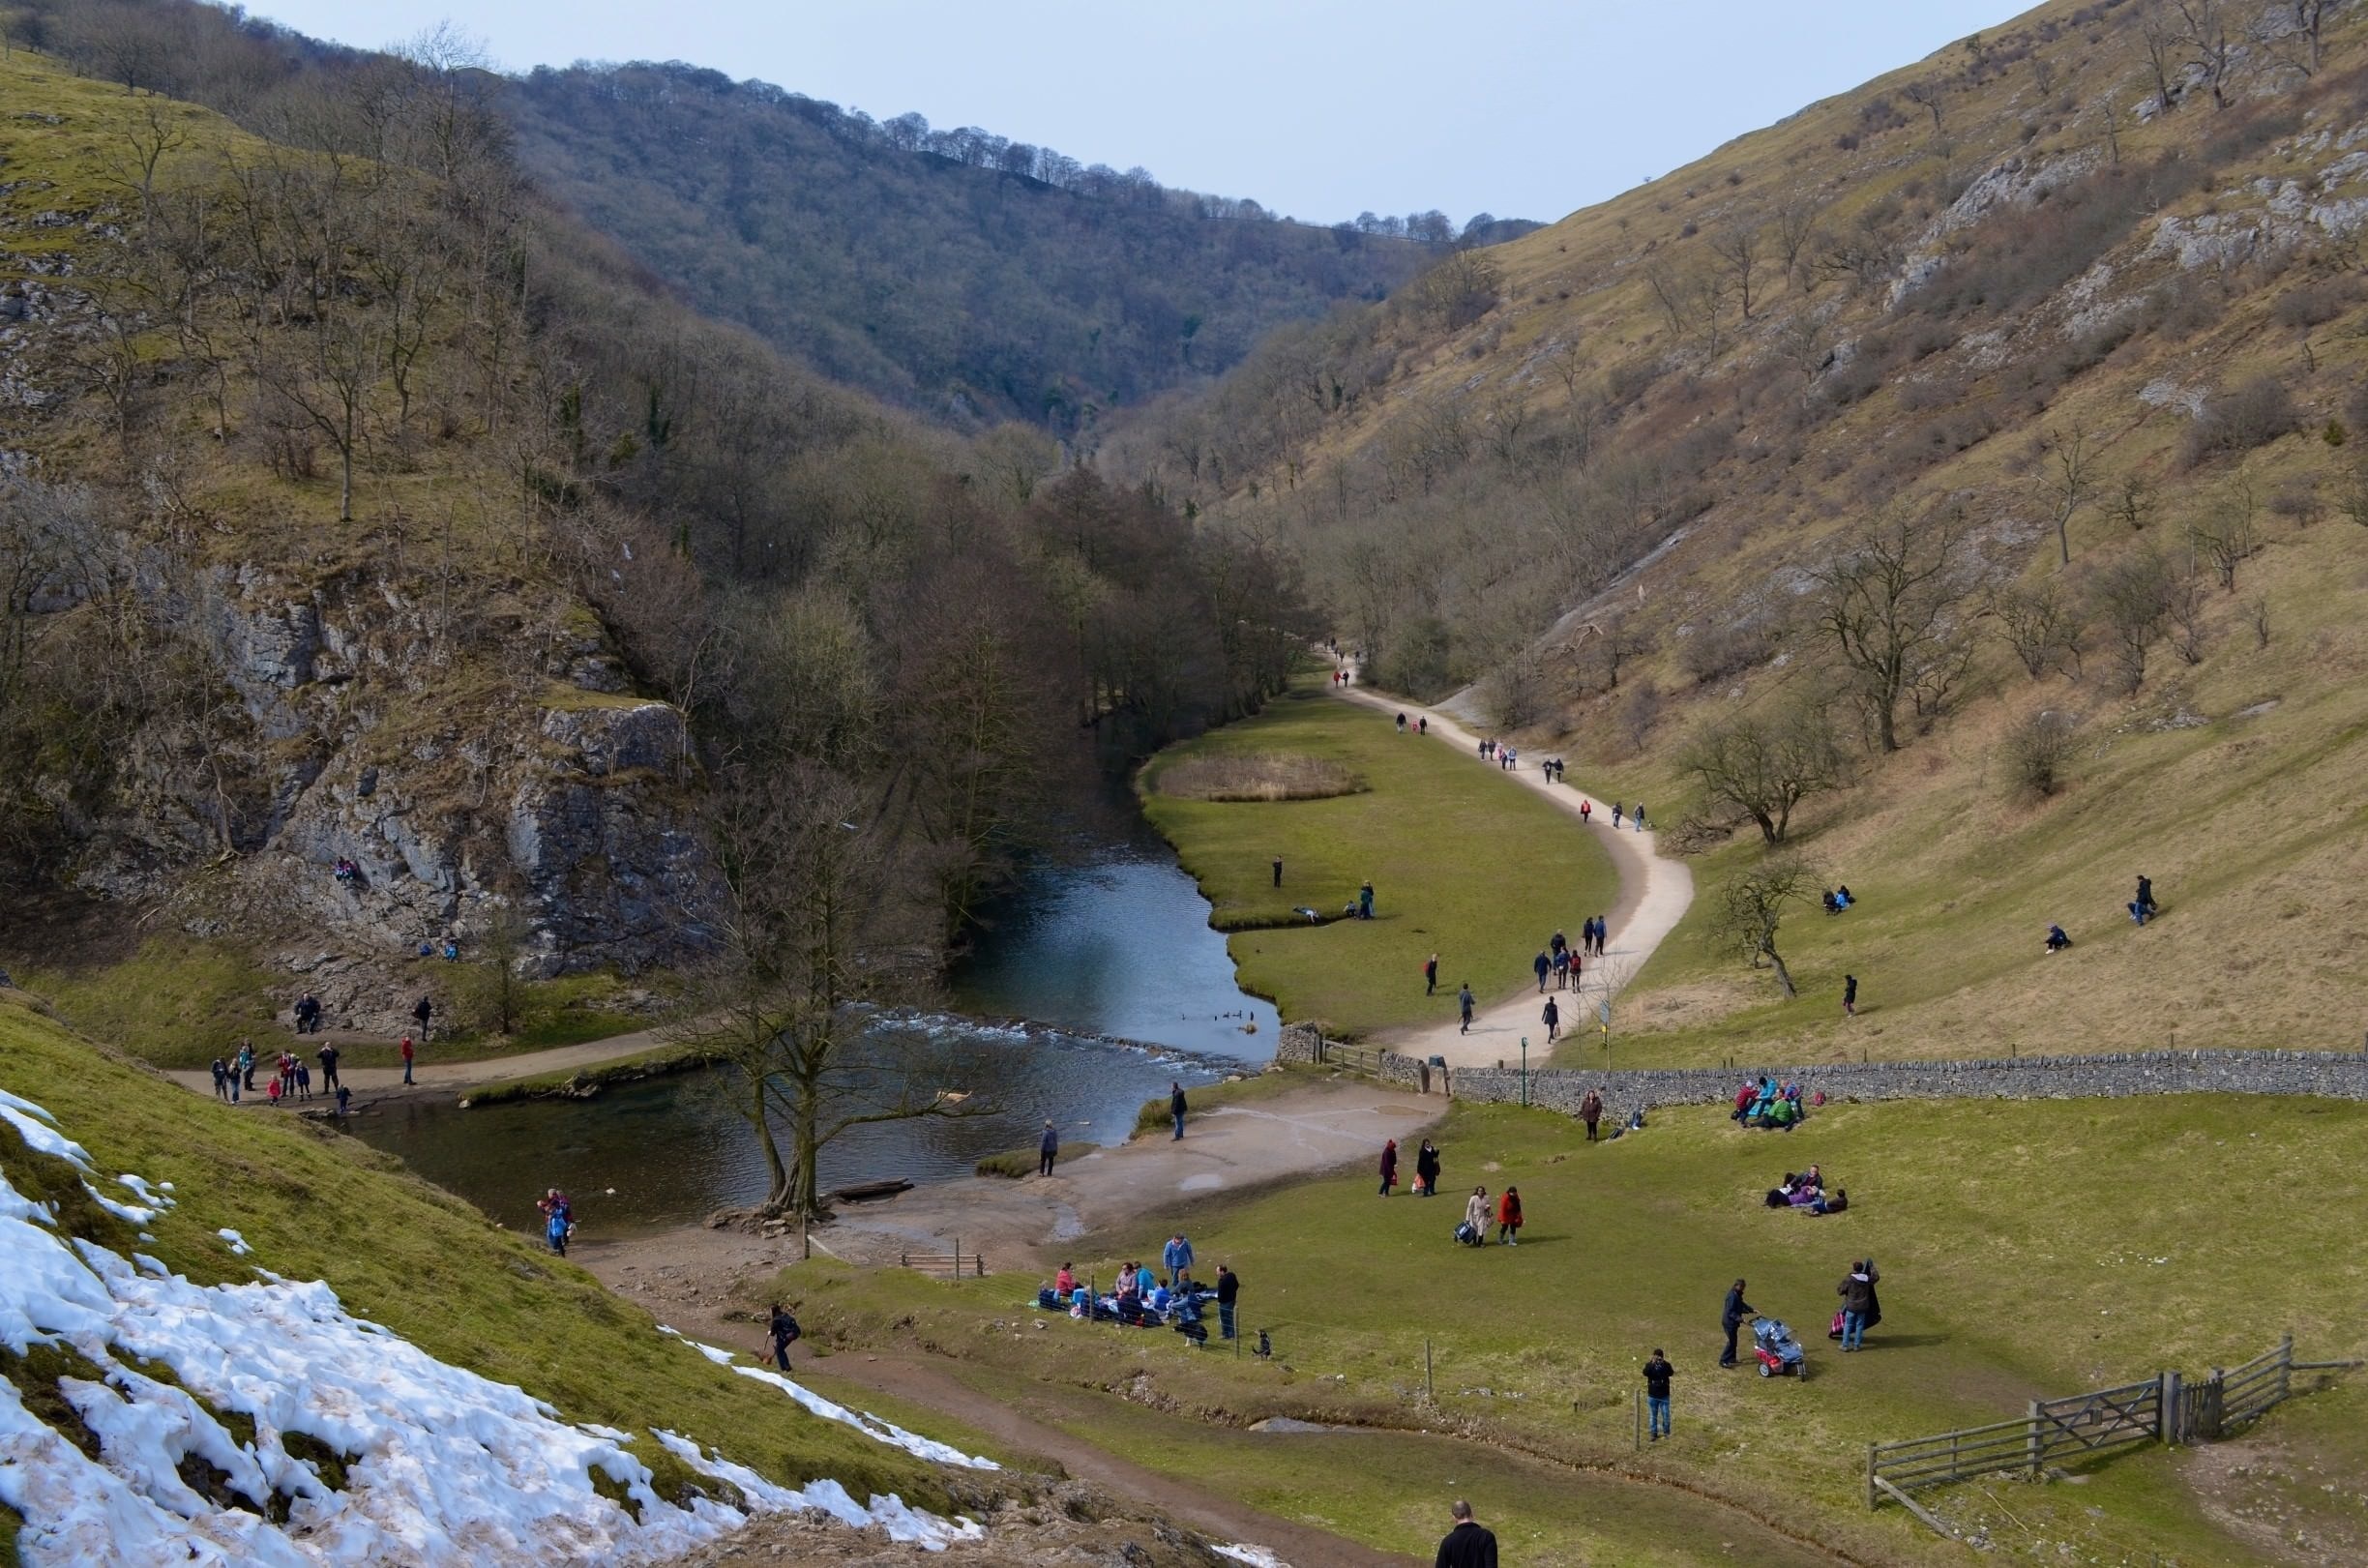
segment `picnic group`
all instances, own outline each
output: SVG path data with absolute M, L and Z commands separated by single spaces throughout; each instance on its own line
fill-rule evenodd
M 1221 1340 L 1237 1339 L 1236 1307 L 1241 1281 L 1226 1264 L 1218 1263 L 1213 1280 L 1197 1280 L 1192 1273 L 1197 1260 L 1190 1239 L 1180 1231 L 1169 1236 L 1162 1249 L 1159 1271 L 1144 1261 L 1127 1260 L 1106 1289 L 1098 1280 L 1079 1281 L 1072 1262 L 1063 1262 L 1051 1285 L 1040 1289 L 1036 1304 L 1041 1310 L 1064 1312 L 1074 1318 L 1147 1328 L 1169 1327 L 1197 1346 L 1207 1342 L 1209 1309 L 1215 1309 Z

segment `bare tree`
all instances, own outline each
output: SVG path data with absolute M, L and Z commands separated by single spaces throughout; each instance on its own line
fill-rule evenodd
M 2093 581 L 2090 589 L 2097 615 L 2112 635 L 2123 690 L 2133 695 L 2144 685 L 2148 648 L 2157 637 L 2169 610 L 2174 581 L 2171 570 L 2160 554 L 2150 548 L 2123 556 L 2107 567 Z
M 2323 67 L 2323 35 L 2325 18 L 2343 0 L 2273 0 L 2254 25 L 2253 37 L 2270 47 L 2278 63 L 2307 77 L 2315 76 Z
M 2155 494 L 2152 487 L 2137 474 L 2124 475 L 2108 505 L 2110 515 L 2135 532 L 2142 532 L 2152 520 L 2155 510 Z
M 2003 636 L 2032 679 L 2039 679 L 2051 669 L 2060 669 L 2068 678 L 2077 679 L 2080 673 L 2080 645 L 2084 629 L 2077 608 L 2053 580 L 2031 590 L 2009 586 L 1993 596 L 1988 612 L 1998 620 Z
M 2087 499 L 2093 481 L 2094 456 L 2083 428 L 2075 426 L 2068 434 L 2051 431 L 2051 464 L 2041 489 L 2058 540 L 2061 564 L 2069 565 L 2069 525 Z
M 2138 14 L 2141 37 L 2155 90 L 2157 112 L 2169 112 L 2175 104 L 2171 72 L 2182 42 L 2177 23 L 2169 8 L 2169 0 L 2143 0 Z
M 2349 464 L 2341 475 L 2336 499 L 2337 510 L 2349 519 L 2364 527 L 2368 527 L 2368 454 L 2363 454 Z
M 978 1114 L 986 1109 L 933 1077 L 926 1060 L 884 1060 L 858 1050 L 849 1005 L 864 991 L 867 944 L 893 904 L 896 854 L 875 824 L 863 789 L 811 762 L 769 760 L 736 766 L 715 791 L 710 823 L 725 889 L 717 958 L 692 991 L 693 1020 L 673 1032 L 707 1050 L 738 1078 L 738 1109 L 756 1138 L 769 1172 L 763 1214 L 795 1214 L 803 1225 L 822 1215 L 817 1174 L 820 1152 L 848 1128 L 888 1120 Z M 776 1119 L 787 1122 L 790 1146 L 783 1150 Z
M 1734 875 L 1722 887 L 1706 935 L 1713 950 L 1741 956 L 1755 968 L 1771 967 L 1787 998 L 1798 995 L 1777 945 L 1782 919 L 1792 904 L 1816 904 L 1823 885 L 1818 870 L 1797 856 L 1774 856 Z
M 1810 250 L 1816 231 L 1820 209 L 1805 194 L 1796 194 L 1778 206 L 1773 222 L 1774 239 L 1786 279 L 1790 281 L 1798 280 L 1803 274 L 1802 257 Z
M 1813 700 L 1799 703 L 1775 716 L 1741 715 L 1715 722 L 1696 734 L 1680 754 L 1680 768 L 1696 777 L 1709 802 L 1739 811 L 1756 822 L 1770 847 L 1784 843 L 1791 811 L 1806 798 L 1841 785 L 1849 771 L 1822 705 Z
M 1746 323 L 1752 318 L 1755 281 L 1764 254 L 1764 242 L 1761 231 L 1755 224 L 1738 222 L 1713 236 L 1710 241 L 1711 250 L 1724 263 L 1739 304 L 1741 317 Z
M 1937 139 L 1943 134 L 1943 84 L 1938 79 L 1911 82 L 1902 89 L 1902 97 L 1927 110 L 1932 119 L 1934 135 Z
M 2226 109 L 2235 70 L 2243 53 L 2230 33 L 2228 0 L 2176 0 L 2181 26 L 2179 40 L 2188 52 L 2187 64 L 2199 71 L 2211 92 L 2216 109 Z
M 2238 480 L 2216 497 L 2204 517 L 2190 523 L 2191 547 L 2205 559 L 2209 561 L 2224 591 L 2235 591 L 2237 566 L 2260 549 L 2256 501 L 2250 485 Z
M 1941 701 L 1963 668 L 1964 650 L 1953 641 L 1950 624 L 1957 598 L 1953 576 L 1962 524 L 1954 511 L 1943 511 L 1916 519 L 1904 513 L 1871 528 L 1844 554 L 1816 574 L 1822 589 L 1818 618 L 1852 675 L 1882 752 L 1898 750 L 1900 708 L 1909 702 L 1920 713 Z
M 2207 597 L 2202 577 L 2192 572 L 2173 575 L 2164 601 L 2171 629 L 2171 643 L 2185 665 L 2193 666 L 2201 663 L 2209 632 L 2205 623 Z

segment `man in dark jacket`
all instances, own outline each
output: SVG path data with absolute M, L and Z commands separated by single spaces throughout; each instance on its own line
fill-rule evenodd
M 1169 1101 L 1169 1109 L 1172 1120 L 1174 1140 L 1180 1140 L 1184 1134 L 1184 1127 L 1188 1107 L 1185 1093 L 1178 1080 L 1171 1080 L 1171 1093 Z
M 1497 1568 L 1496 1541 L 1492 1532 L 1474 1522 L 1470 1502 L 1459 1499 L 1451 1507 L 1453 1526 L 1441 1542 L 1436 1556 L 1434 1568 Z
M 1040 1142 L 1040 1177 L 1052 1175 L 1057 1160 L 1058 1150 L 1058 1135 L 1054 1122 L 1048 1120 L 1045 1124 Z
M 1876 1297 L 1875 1286 L 1880 1276 L 1871 1259 L 1852 1262 L 1850 1272 L 1837 1287 L 1837 1294 L 1843 1298 L 1844 1323 L 1840 1348 L 1846 1352 L 1861 1347 L 1864 1331 L 1874 1317 Z
M 802 1336 L 802 1331 L 793 1317 L 782 1305 L 774 1304 L 770 1309 L 768 1327 L 775 1361 L 779 1370 L 784 1374 L 789 1373 L 788 1346 Z
M 1737 1364 L 1737 1334 L 1739 1326 L 1746 1318 L 1756 1314 L 1756 1310 L 1744 1298 L 1745 1281 L 1739 1278 L 1733 1284 L 1724 1300 L 1721 1317 L 1721 1325 L 1725 1335 L 1725 1347 L 1718 1364 L 1722 1367 L 1732 1368 Z
M 1228 1341 L 1235 1338 L 1235 1308 L 1239 1286 L 1238 1276 L 1222 1263 L 1217 1266 L 1216 1294 L 1219 1311 L 1222 1338 Z
M 1461 1021 L 1460 1034 L 1467 1034 L 1474 1018 L 1475 1008 L 1475 999 L 1466 981 L 1459 991 L 1459 1006 Z
M 1666 1359 L 1661 1348 L 1657 1346 L 1642 1371 L 1645 1379 L 1651 1439 L 1656 1441 L 1671 1431 L 1670 1410 L 1671 1389 L 1673 1368 Z

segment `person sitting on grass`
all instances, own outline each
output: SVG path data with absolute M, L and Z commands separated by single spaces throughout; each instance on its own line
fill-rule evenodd
M 1846 1189 L 1837 1188 L 1830 1197 L 1820 1195 L 1807 1206 L 1811 1214 L 1821 1215 L 1844 1212 L 1850 1206 Z
M 2051 924 L 2048 929 L 2045 944 L 2046 951 L 2051 954 L 2057 953 L 2068 948 L 2073 943 L 2059 924 Z

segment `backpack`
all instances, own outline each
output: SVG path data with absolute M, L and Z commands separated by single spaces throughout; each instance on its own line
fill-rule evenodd
M 1468 1245 L 1477 1244 L 1478 1237 L 1474 1227 L 1468 1221 L 1459 1224 L 1453 1236 L 1457 1242 Z

